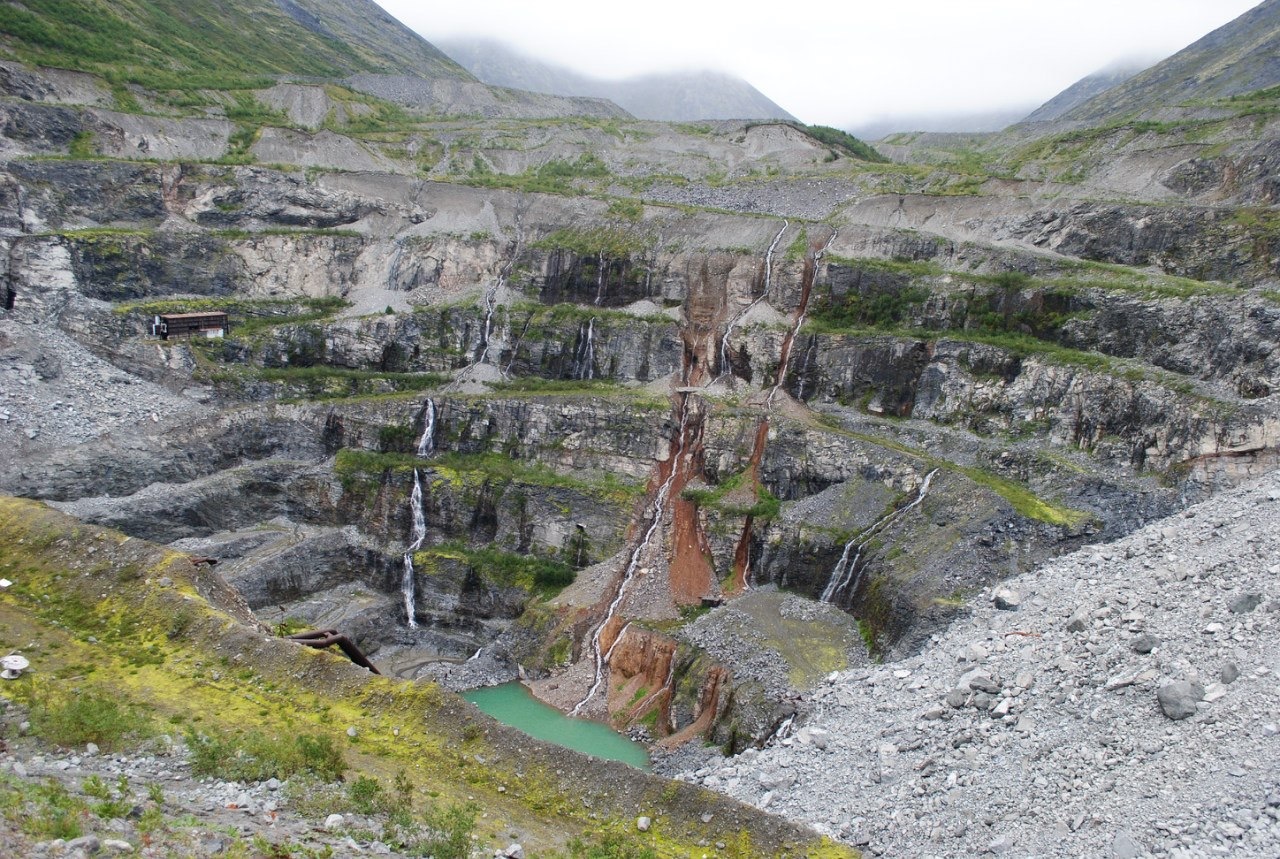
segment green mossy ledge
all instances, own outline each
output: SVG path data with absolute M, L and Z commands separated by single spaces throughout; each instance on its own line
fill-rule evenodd
M 700 788 L 652 776 L 618 763 L 583 756 L 532 739 L 487 717 L 458 697 L 434 685 L 379 678 L 337 656 L 276 638 L 255 619 L 236 592 L 207 567 L 194 567 L 183 554 L 108 530 L 84 525 L 37 502 L 0 495 L 0 574 L 15 583 L 0 595 L 0 634 L 24 643 L 34 667 L 23 680 L 56 692 L 58 687 L 109 686 L 119 697 L 147 707 L 156 723 L 235 731 L 332 733 L 338 739 L 352 726 L 357 737 L 345 740 L 351 779 L 362 774 L 388 780 L 401 769 L 425 791 L 447 802 L 474 799 L 486 816 L 480 822 L 481 837 L 517 827 L 526 833 L 526 846 L 537 852 L 559 850 L 570 837 L 621 839 L 665 857 L 700 856 L 709 851 L 699 843 L 750 844 L 747 855 L 828 859 L 859 855 L 806 829 Z M 90 678 L 60 678 L 59 667 L 94 665 Z M 645 815 L 655 820 L 649 833 L 636 832 L 634 818 Z

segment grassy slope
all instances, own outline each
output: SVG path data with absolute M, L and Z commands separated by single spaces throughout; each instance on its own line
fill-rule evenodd
M 223 0 L 217 3 L 191 3 L 173 0 L 26 0 L 22 3 L 0 2 L 0 42 L 12 55 L 29 62 L 105 74 L 115 81 L 130 81 L 158 89 L 225 88 L 262 85 L 262 76 L 288 75 L 336 78 L 363 71 L 470 79 L 470 75 L 427 42 L 414 35 L 368 0 L 345 0 L 341 2 L 293 4 L 293 17 L 271 0 Z
M 219 578 L 193 568 L 181 554 L 109 531 L 82 525 L 35 502 L 0 497 L 0 575 L 16 583 L 0 595 L 0 630 L 7 639 L 24 641 L 34 669 L 28 676 L 51 692 L 65 692 L 86 681 L 68 667 L 94 665 L 89 682 L 147 708 L 158 723 L 237 731 L 247 725 L 268 733 L 328 733 L 344 743 L 353 773 L 388 779 L 400 768 L 423 790 L 445 802 L 473 797 L 486 812 L 480 834 L 496 836 L 515 826 L 530 834 L 528 846 L 542 856 L 576 834 L 592 839 L 610 833 L 661 856 L 701 855 L 698 840 L 723 841 L 740 849 L 722 855 L 839 857 L 856 855 L 783 822 L 709 792 L 547 746 L 501 726 L 438 687 L 375 677 L 332 654 L 309 650 L 263 633 Z M 656 820 L 650 834 L 637 834 L 631 821 L 642 813 Z M 342 733 L 348 725 L 358 728 L 358 739 L 349 742 Z M 163 575 L 174 581 L 172 588 L 156 584 Z

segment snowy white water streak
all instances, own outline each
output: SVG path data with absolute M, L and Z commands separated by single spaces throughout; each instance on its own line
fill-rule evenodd
M 778 377 L 765 403 L 771 406 L 775 395 L 785 382 L 786 374 L 794 344 L 794 340 L 802 328 L 806 319 L 809 301 L 814 280 L 816 280 L 819 263 L 828 251 L 840 231 L 833 229 L 824 246 L 813 255 L 812 268 L 809 272 L 796 318 L 792 327 L 784 340 L 779 362 Z
M 593 316 L 580 331 L 580 344 L 574 370 L 574 378 L 580 380 L 590 380 L 594 378 L 594 324 L 596 320 Z
M 675 449 L 672 454 L 670 473 L 657 492 L 651 510 L 651 519 L 643 537 L 632 552 L 616 595 L 610 604 L 602 621 L 595 629 L 592 636 L 592 645 L 595 663 L 595 675 L 593 684 L 587 694 L 570 712 L 569 716 L 577 716 L 597 693 L 604 680 L 604 673 L 614 648 L 623 636 L 621 630 L 607 653 L 601 650 L 601 634 L 616 614 L 639 567 L 644 553 L 660 526 L 667 503 L 670 491 L 679 471 L 679 458 L 683 456 L 688 413 L 688 401 L 686 397 L 681 406 L 681 419 Z
M 436 416 L 436 407 L 433 399 L 429 398 L 426 403 L 424 419 L 424 430 L 416 448 L 416 456 L 421 457 L 430 457 L 434 452 L 434 440 Z
M 772 264 L 773 256 L 780 241 L 789 226 L 789 220 L 784 220 L 784 224 L 775 237 L 767 250 L 765 258 L 765 276 L 764 287 L 760 296 L 753 301 L 729 323 L 722 338 L 720 346 L 720 363 L 719 372 L 721 376 L 731 372 L 729 357 L 729 339 L 733 329 L 755 306 L 766 299 L 769 293 L 771 286 Z
M 863 549 L 872 538 L 905 514 L 922 503 L 938 470 L 935 468 L 926 475 L 917 491 L 915 498 L 909 503 L 890 512 L 874 523 L 870 528 L 851 539 L 845 546 L 839 561 L 833 569 L 829 582 L 820 598 L 822 603 L 831 603 L 849 584 L 856 570 Z
M 414 472 L 414 486 L 410 500 L 412 519 L 411 543 L 403 558 L 404 567 L 401 590 L 409 628 L 414 629 L 418 626 L 415 615 L 415 587 L 413 554 L 421 548 L 427 534 L 422 490 L 419 472 L 415 467 Z

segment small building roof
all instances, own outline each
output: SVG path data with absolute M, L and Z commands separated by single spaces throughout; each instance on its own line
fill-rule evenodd
M 168 320 L 193 319 L 206 318 L 225 318 L 228 313 L 221 311 L 206 311 L 204 312 L 176 313 L 177 314 L 158 314 L 161 319 Z

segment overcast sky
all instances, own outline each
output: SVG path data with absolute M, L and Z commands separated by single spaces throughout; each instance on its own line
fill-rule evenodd
M 709 68 L 738 74 L 803 121 L 849 128 L 893 116 L 997 111 L 1038 105 L 1081 77 L 1119 60 L 1137 58 L 1152 60 L 1169 55 L 1258 4 L 1258 0 L 821 0 L 796 4 L 747 0 L 732 3 L 691 0 L 642 0 L 625 4 L 596 0 L 475 0 L 429 4 L 418 0 L 377 0 L 385 9 L 428 39 L 469 35 L 498 39 L 538 58 L 601 77 L 620 77 L 668 69 Z

